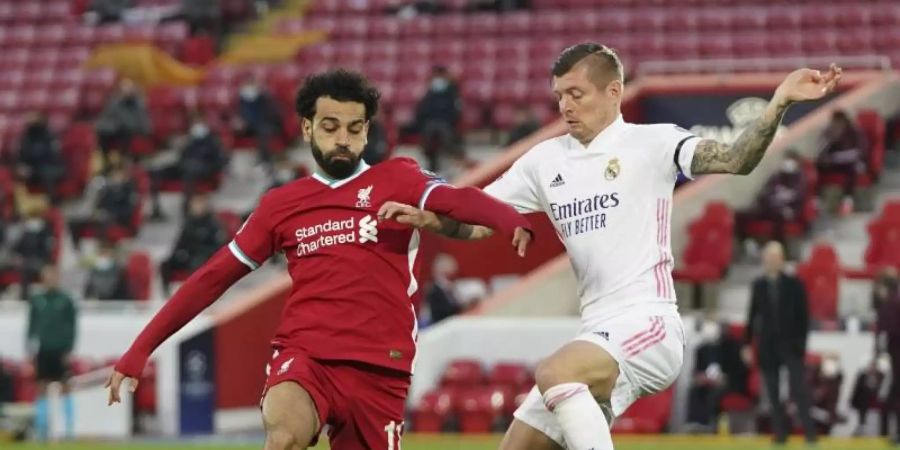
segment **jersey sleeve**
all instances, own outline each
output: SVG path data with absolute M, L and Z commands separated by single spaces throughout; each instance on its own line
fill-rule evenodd
M 238 231 L 233 239 L 228 245 L 230 252 L 243 264 L 252 270 L 259 268 L 275 251 L 276 247 L 275 232 L 270 223 L 270 216 L 268 210 L 268 197 L 264 196 L 258 205 Z
M 676 176 L 680 173 L 689 179 L 693 179 L 693 175 L 691 172 L 691 165 L 696 147 L 701 138 L 687 130 L 673 124 L 661 124 L 658 131 L 661 136 L 661 144 L 663 148 L 663 159 L 662 163 L 666 169 L 666 173 Z
M 484 188 L 485 192 L 497 199 L 514 207 L 518 212 L 522 213 L 542 211 L 535 176 L 528 170 L 527 163 L 522 156 L 507 171 L 493 182 Z
M 448 185 L 447 181 L 438 175 L 430 171 L 421 168 L 415 160 L 403 157 L 405 158 L 395 158 L 400 166 L 401 176 L 410 181 L 411 185 L 407 201 L 412 205 L 422 209 L 428 197 L 435 188 L 442 185 Z

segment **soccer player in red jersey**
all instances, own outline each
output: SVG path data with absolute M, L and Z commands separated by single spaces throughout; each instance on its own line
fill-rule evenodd
M 377 111 L 379 94 L 361 75 L 338 69 L 309 77 L 298 93 L 296 105 L 305 140 L 310 143 L 318 167 L 315 174 L 269 191 L 232 241 L 190 277 L 147 326 L 117 364 L 109 382 L 109 403 L 118 402 L 121 383 L 129 378 L 132 391 L 152 351 L 215 300 L 234 283 L 267 260 L 275 252 L 285 253 L 293 285 L 275 336 L 261 407 L 266 431 L 266 450 L 289 450 L 313 445 L 323 425 L 328 424 L 332 450 L 397 449 L 403 429 L 404 405 L 415 361 L 417 328 L 412 298 L 418 295 L 418 231 L 394 221 L 378 221 L 377 209 L 388 200 L 416 205 L 445 214 L 457 220 L 489 227 L 509 236 L 521 256 L 531 239 L 528 221 L 510 207 L 473 188 L 454 188 L 433 174 L 422 171 L 412 159 L 396 158 L 371 167 L 359 158 L 365 145 L 369 120 Z

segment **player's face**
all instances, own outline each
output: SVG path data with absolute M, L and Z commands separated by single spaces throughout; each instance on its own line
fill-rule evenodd
M 559 110 L 568 128 L 568 132 L 583 144 L 587 144 L 618 116 L 619 105 L 622 91 L 622 84 L 617 80 L 612 81 L 602 88 L 592 81 L 589 75 L 588 65 L 578 64 L 571 70 L 562 76 L 553 78 L 553 92 L 557 96 Z
M 354 102 L 340 102 L 328 97 L 320 97 L 316 103 L 316 113 L 312 120 L 303 119 L 303 129 L 304 139 L 310 143 L 313 155 L 320 168 L 329 176 L 336 179 L 346 178 L 355 173 L 359 163 L 361 155 L 367 141 L 368 123 L 365 118 L 365 107 L 362 103 Z

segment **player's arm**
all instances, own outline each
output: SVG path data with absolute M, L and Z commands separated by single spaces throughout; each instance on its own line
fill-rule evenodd
M 731 145 L 710 139 L 704 139 L 697 143 L 691 166 L 691 174 L 728 173 L 732 174 L 747 175 L 758 165 L 772 140 L 789 106 L 797 102 L 819 99 L 833 91 L 841 76 L 841 69 L 832 63 L 825 75 L 814 69 L 800 69 L 790 73 L 778 87 L 763 114 L 744 130 Z
M 487 227 L 463 223 L 452 218 L 436 214 L 431 211 L 423 210 L 413 206 L 388 200 L 380 209 L 378 215 L 380 220 L 392 220 L 420 229 L 424 229 L 452 239 L 469 240 L 479 240 L 489 237 L 493 234 L 493 230 Z
M 274 236 L 265 219 L 265 214 L 260 212 L 265 202 L 265 197 L 260 207 L 247 221 L 231 242 L 217 252 L 185 281 L 175 294 L 151 320 L 115 366 L 114 371 L 106 384 L 110 388 L 108 404 L 120 402 L 119 391 L 120 385 L 126 378 L 130 379 L 129 389 L 133 392 L 136 388 L 138 379 L 153 351 L 167 339 L 219 298 L 228 289 L 247 274 L 259 267 L 274 251 Z

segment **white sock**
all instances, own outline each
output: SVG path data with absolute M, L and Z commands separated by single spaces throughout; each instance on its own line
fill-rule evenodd
M 542 394 L 544 403 L 548 409 L 556 415 L 557 420 L 563 431 L 568 450 L 613 450 L 613 444 L 608 422 L 600 406 L 591 394 L 587 385 L 582 383 L 565 383 L 552 387 Z

